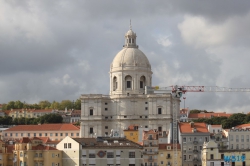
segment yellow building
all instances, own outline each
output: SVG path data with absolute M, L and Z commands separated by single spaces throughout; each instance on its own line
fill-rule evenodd
M 4 142 L 1 140 L 0 141 L 0 148 L 1 146 L 0 155 L 0 166 L 12 166 L 13 164 L 13 151 L 14 147 L 13 144 L 9 144 Z
M 62 166 L 62 151 L 58 150 L 55 148 L 48 146 L 43 145 L 43 141 L 40 139 L 35 137 L 31 139 L 27 137 L 23 137 L 19 142 L 15 144 L 13 152 L 14 158 L 12 162 L 14 163 L 14 166 Z
M 158 153 L 159 151 L 158 156 L 158 166 L 170 166 L 174 165 L 173 162 L 174 158 L 172 157 L 174 157 L 173 152 L 173 144 L 159 144 Z M 182 156 L 181 152 L 181 148 L 180 144 L 177 144 L 177 156 L 178 162 L 176 166 L 182 166 L 182 162 L 181 158 Z
M 55 112 L 55 110 L 50 109 L 46 110 L 42 110 L 30 109 L 11 109 L 9 112 L 9 116 L 13 118 L 19 118 L 23 117 L 28 118 L 37 118 L 46 114 L 50 114 Z
M 138 134 L 139 136 L 138 132 L 139 133 L 138 129 L 138 125 L 131 125 L 127 128 L 129 129 L 124 130 L 124 135 L 126 138 L 127 139 L 136 143 L 138 143 Z

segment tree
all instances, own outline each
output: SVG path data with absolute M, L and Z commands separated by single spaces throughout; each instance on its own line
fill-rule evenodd
M 51 104 L 50 108 L 53 109 L 60 109 L 60 103 L 55 101 L 54 100 Z
M 203 112 L 207 113 L 207 111 L 206 110 L 202 110 L 192 109 L 194 110 L 190 110 L 190 114 L 194 113 L 198 113 Z
M 23 103 L 22 102 L 18 100 L 19 101 L 15 101 L 14 106 L 15 109 L 22 109 L 23 107 Z
M 11 102 L 8 102 L 7 106 L 7 110 L 15 109 L 15 102 L 13 101 L 9 101 Z
M 70 109 L 74 108 L 73 107 L 73 105 L 72 101 L 68 100 L 62 100 L 60 104 L 60 110 L 64 110 L 65 108 Z
M 81 100 L 79 99 L 78 98 L 75 102 L 74 107 L 75 110 L 81 110 Z
M 45 100 L 44 101 L 40 101 L 39 103 L 40 107 L 40 109 L 46 109 L 50 108 L 51 104 L 49 101 Z

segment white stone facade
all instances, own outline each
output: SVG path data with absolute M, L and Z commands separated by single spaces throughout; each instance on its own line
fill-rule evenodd
M 145 86 L 152 86 L 152 75 L 151 66 L 147 58 L 143 52 L 139 50 L 136 44 L 136 34 L 130 29 L 125 35 L 125 44 L 122 49 L 115 57 L 110 67 L 110 95 L 94 94 L 85 94 L 81 95 L 81 130 L 80 137 L 86 137 L 110 135 L 111 129 L 115 131 L 119 132 L 119 136 L 123 136 L 123 130 L 127 128 L 130 125 L 135 124 L 145 128 L 156 129 L 162 131 L 166 131 L 169 127 L 171 121 L 173 109 L 179 113 L 180 100 L 173 98 L 170 93 L 152 94 L 144 94 Z M 173 108 L 173 103 L 175 103 L 175 108 Z

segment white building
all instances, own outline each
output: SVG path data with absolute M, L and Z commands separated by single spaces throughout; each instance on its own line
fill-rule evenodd
M 123 130 L 127 128 L 131 124 L 138 124 L 142 127 L 159 130 L 160 131 L 166 131 L 169 127 L 173 109 L 179 113 L 180 107 L 180 99 L 174 99 L 170 93 L 152 94 L 144 94 L 145 86 L 152 86 L 152 72 L 150 62 L 144 53 L 138 49 L 138 45 L 136 45 L 136 33 L 134 33 L 131 28 L 125 35 L 125 44 L 120 52 L 118 52 L 110 66 L 110 95 L 94 94 L 85 94 L 81 95 L 81 130 L 80 137 L 91 137 L 94 135 L 100 136 L 109 135 L 111 130 L 116 131 L 121 137 L 123 134 Z

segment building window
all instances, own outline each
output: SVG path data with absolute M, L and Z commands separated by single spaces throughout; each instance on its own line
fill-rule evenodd
M 148 110 L 148 107 L 145 107 L 145 110 Z
M 39 153 L 39 157 L 42 157 L 42 153 Z
M 48 135 L 46 132 L 45 134 L 46 138 Z
M 108 129 L 108 126 L 105 126 L 105 129 Z
M 93 134 L 94 132 L 92 126 L 89 131 L 90 134 Z
M 210 162 L 210 166 L 214 166 L 214 162 Z
M 124 116 L 124 118 L 127 118 L 127 116 Z
M 162 114 L 162 108 L 158 108 L 158 114 Z
M 107 152 L 107 158 L 114 158 L 114 153 L 112 152 Z
M 105 102 L 105 105 L 107 105 L 109 104 Z
M 95 154 L 91 153 L 89 154 L 89 158 L 95 158 Z
M 40 138 L 42 135 L 42 133 L 39 133 Z
M 64 143 L 64 149 L 67 149 L 67 143 Z
M 131 88 L 131 81 L 127 81 L 127 88 Z
M 148 128 L 148 126 L 145 126 L 145 128 Z
M 135 158 L 135 152 L 129 152 L 129 158 Z
M 145 102 L 145 104 L 148 104 L 148 102 Z
M 239 142 L 239 137 L 240 136 L 236 135 L 236 142 Z
M 60 136 L 63 136 L 63 133 L 60 133 Z
M 244 142 L 244 135 L 241 135 L 241 142 Z
M 21 133 L 21 137 L 23 137 L 23 133 Z
M 249 142 L 249 135 L 246 135 L 246 141 Z
M 68 136 L 68 133 L 65 133 L 65 136 Z
M 109 108 L 105 108 L 105 111 L 109 110 L 107 109 Z
M 184 162 L 186 159 L 186 155 L 184 155 Z
M 20 153 L 20 157 L 23 157 L 23 153 L 21 151 Z
M 77 136 L 79 136 L 79 133 L 76 133 Z
M 36 137 L 36 133 L 34 133 L 34 137 Z
M 90 109 L 89 114 L 91 117 L 93 114 L 93 109 Z
M 213 154 L 210 154 L 210 159 L 214 159 L 214 158 Z
M 145 118 L 148 118 L 148 116 L 145 116 Z
M 53 136 L 53 133 L 50 133 L 50 136 Z
M 68 148 L 71 149 L 71 143 L 68 143 Z
M 162 127 L 158 127 L 158 131 L 162 132 L 160 131 L 162 131 Z
M 233 141 L 233 135 L 230 136 L 230 141 Z
M 224 154 L 221 154 L 221 159 L 224 159 Z
M 183 137 L 183 143 L 186 143 L 186 137 Z
M 30 137 L 30 133 L 26 134 L 29 136 L 27 137 Z
M 74 133 L 71 133 L 71 136 L 74 136 Z
M 55 133 L 55 136 L 58 136 L 58 133 Z
M 140 81 L 140 87 L 141 89 L 144 88 L 143 83 L 143 81 Z

